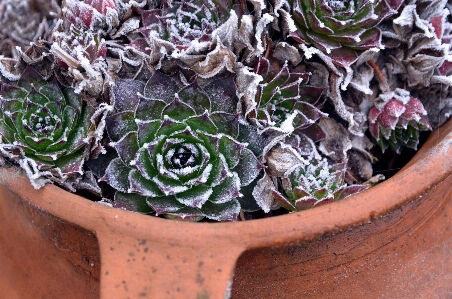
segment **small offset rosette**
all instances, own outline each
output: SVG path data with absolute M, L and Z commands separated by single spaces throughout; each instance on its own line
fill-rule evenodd
M 330 203 L 367 189 L 368 185 L 347 185 L 344 180 L 346 168 L 346 162 L 329 165 L 326 159 L 313 159 L 307 163 L 301 163 L 291 171 L 287 177 L 282 178 L 282 192 L 273 189 L 272 192 L 275 202 L 284 208 L 290 211 L 296 211 L 303 210 Z
M 431 130 L 426 111 L 423 105 L 418 99 L 411 97 L 407 91 L 397 89 L 396 92 L 380 95 L 380 98 L 383 100 L 370 110 L 369 115 L 369 130 L 374 140 L 380 147 L 383 152 L 388 148 L 400 153 L 402 147 L 408 147 L 416 150 L 419 142 L 419 132 Z

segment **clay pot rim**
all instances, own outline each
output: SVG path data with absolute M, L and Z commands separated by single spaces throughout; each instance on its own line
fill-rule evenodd
M 26 185 L 32 187 L 24 175 L 10 169 L 2 171 L 6 186 L 35 206 L 56 217 L 73 223 L 95 232 L 101 229 L 98 223 L 104 223 L 108 226 L 120 224 L 121 231 L 126 234 L 129 230 L 146 232 L 148 228 L 159 227 L 159 231 L 164 230 L 168 240 L 176 240 L 189 243 L 208 238 L 220 238 L 227 239 L 246 248 L 255 248 L 295 242 L 301 238 L 312 239 L 327 233 L 333 233 L 364 223 L 388 213 L 415 199 L 425 191 L 439 183 L 452 173 L 452 119 L 432 134 L 429 139 L 408 165 L 387 181 L 360 193 L 340 201 L 301 212 L 255 220 L 221 223 L 190 223 L 164 219 L 109 207 L 65 191 L 64 196 L 61 196 L 61 188 L 53 185 L 48 185 L 37 191 L 22 187 Z M 419 182 L 414 187 L 406 182 L 413 181 Z M 83 213 L 87 209 L 95 209 L 90 213 Z

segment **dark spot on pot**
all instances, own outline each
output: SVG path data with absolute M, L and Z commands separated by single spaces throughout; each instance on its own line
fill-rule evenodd
M 89 264 L 89 258 L 86 256 L 82 256 L 81 258 L 84 263 Z
M 142 257 L 142 261 L 144 261 L 146 258 L 147 257 Z
M 105 275 L 109 275 L 109 271 L 107 271 L 106 270 Z
M 167 255 L 166 258 L 169 259 L 170 259 L 170 255 Z
M 209 299 L 210 297 L 209 293 L 207 291 L 203 290 L 202 292 L 198 293 L 196 299 Z
M 217 269 L 217 272 L 222 272 L 222 269 Z
M 113 251 L 114 249 L 114 247 L 110 247 L 110 250 Z
M 182 291 L 181 290 L 179 286 L 176 290 L 178 292 Z
M 202 267 L 204 263 L 201 261 L 198 263 L 198 267 Z
M 124 284 L 126 284 L 126 281 L 124 280 L 121 282 Z
M 201 285 L 204 283 L 205 279 L 202 277 L 200 273 L 197 274 L 196 282 L 197 284 Z
M 145 245 L 147 242 L 148 241 L 144 239 L 143 238 L 139 244 L 141 245 Z
M 129 256 L 133 257 L 135 255 L 134 252 L 129 252 Z
M 152 268 L 152 273 L 156 273 L 157 271 L 157 269 L 153 267 Z
M 130 259 L 127 259 L 127 262 L 130 262 Z
M 185 262 L 187 261 L 184 257 L 183 262 L 183 263 L 187 263 Z
M 144 247 L 144 252 L 147 253 L 149 249 L 146 247 L 145 249 Z
M 142 297 L 146 297 L 147 293 L 143 292 L 142 292 L 138 294 Z
M 287 254 L 292 257 L 295 255 L 296 251 L 296 247 L 288 247 L 287 250 Z

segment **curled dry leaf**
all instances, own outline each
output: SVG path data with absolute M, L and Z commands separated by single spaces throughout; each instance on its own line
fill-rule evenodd
M 345 161 L 347 157 L 347 151 L 352 148 L 352 144 L 349 137 L 349 133 L 342 125 L 338 123 L 334 120 L 330 118 L 323 118 L 319 120 L 319 124 L 325 134 L 325 138 L 320 141 L 319 150 L 325 155 L 330 158 L 334 161 L 339 162 Z

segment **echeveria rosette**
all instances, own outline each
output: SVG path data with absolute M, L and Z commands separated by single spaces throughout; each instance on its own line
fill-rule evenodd
M 427 112 L 422 104 L 418 99 L 411 97 L 404 98 L 398 97 L 389 99 L 382 107 L 373 107 L 369 113 L 369 130 L 375 142 L 379 145 L 383 152 L 389 147 L 399 153 L 402 147 L 408 147 L 416 150 L 419 142 L 419 131 L 432 130 L 427 117 Z
M 291 173 L 286 177 L 282 178 L 282 192 L 275 189 L 271 191 L 274 199 L 277 204 L 290 211 L 299 211 L 326 204 L 339 200 L 366 189 L 367 185 L 348 185 L 344 182 L 346 167 L 346 162 L 329 165 L 326 159 L 313 159 L 308 162 L 297 165 Z
M 326 88 L 305 85 L 309 79 L 310 73 L 304 72 L 291 72 L 286 62 L 281 69 L 275 74 L 266 76 L 265 80 L 259 84 L 256 96 L 257 106 L 248 115 L 250 119 L 254 119 L 258 121 L 259 125 L 263 127 L 274 126 L 279 127 L 289 118 L 291 118 L 295 133 L 306 135 L 317 141 L 325 135 L 316 123 L 319 118 L 328 116 L 318 108 L 321 96 Z M 270 64 L 267 60 L 261 57 L 254 71 L 261 75 L 266 75 L 259 72 L 263 69 L 266 69 L 265 65 Z
M 98 59 L 103 60 L 106 56 L 107 49 L 105 41 L 99 34 L 87 29 L 83 29 L 82 27 L 78 28 L 71 24 L 68 32 L 60 31 L 55 31 L 53 34 L 54 43 L 52 45 L 52 51 L 55 56 L 55 60 L 61 68 L 67 69 L 69 66 L 73 68 L 80 68 L 80 61 L 86 59 L 86 64 L 91 64 Z
M 241 208 L 238 199 L 242 186 L 251 184 L 263 168 L 253 153 L 246 148 L 247 144 L 237 141 L 239 122 L 236 112 L 238 100 L 235 96 L 232 77 L 217 79 L 201 88 L 196 81 L 180 90 L 175 82 L 168 76 L 156 72 L 145 85 L 138 81 L 117 79 L 115 90 L 115 103 L 116 113 L 107 118 L 107 132 L 119 156 L 111 161 L 102 179 L 118 191 L 115 197 L 115 205 L 141 212 L 148 212 L 150 207 L 158 214 L 163 214 L 167 217 L 197 221 L 205 217 L 218 221 L 235 220 Z
M 16 85 L 2 83 L 0 93 L 1 113 L 0 124 L 1 146 L 3 151 L 21 159 L 25 158 L 33 160 L 39 171 L 46 171 L 54 175 L 58 175 L 64 180 L 68 175 L 77 174 L 82 174 L 86 147 L 90 142 L 90 135 L 94 129 L 90 120 L 93 111 L 73 89 L 69 88 L 61 89 L 56 79 L 48 82 L 31 67 L 27 67 Z
M 376 26 L 384 19 L 396 13 L 398 9 L 403 1 L 399 0 L 311 0 L 304 1 L 295 0 L 289 0 L 292 8 L 292 17 L 295 22 L 296 29 L 290 33 L 291 37 L 301 44 L 311 44 L 331 57 L 333 62 L 339 66 L 348 67 L 357 59 L 358 55 L 356 51 L 360 51 L 375 48 L 381 48 L 381 32 Z

